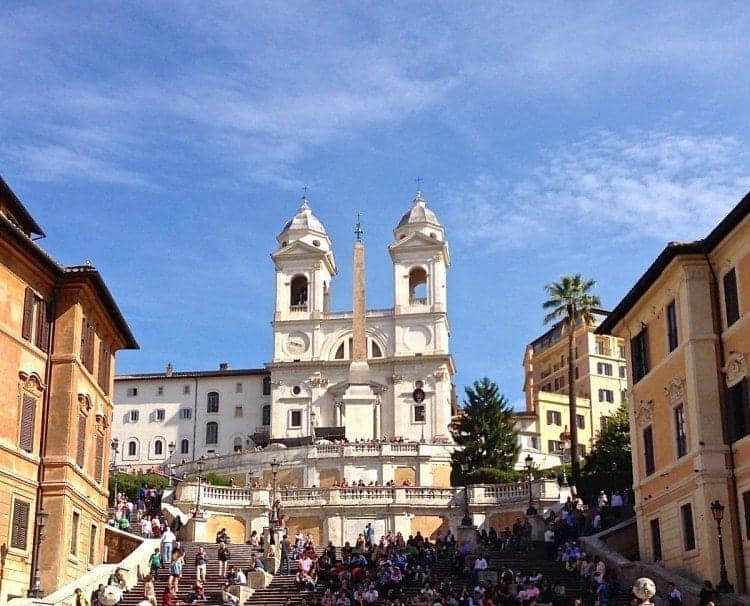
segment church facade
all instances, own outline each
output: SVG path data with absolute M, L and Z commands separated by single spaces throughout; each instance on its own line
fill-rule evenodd
M 113 432 L 120 444 L 119 466 L 142 469 L 208 457 L 216 471 L 236 473 L 237 454 L 245 452 L 243 467 L 249 475 L 257 475 L 247 468 L 247 453 L 258 452 L 259 464 L 268 454 L 255 449 L 276 443 L 286 447 L 285 458 L 294 458 L 293 449 L 328 441 L 400 441 L 427 444 L 446 468 L 436 473 L 444 486 L 448 484 L 454 365 L 449 346 L 450 330 L 447 314 L 447 271 L 451 261 L 443 227 L 419 191 L 394 229 L 394 239 L 389 245 L 393 276 L 393 308 L 367 311 L 365 297 L 364 245 L 358 241 L 354 247 L 352 311 L 331 311 L 330 292 L 338 272 L 331 239 L 305 199 L 277 237 L 278 247 L 270 254 L 276 270 L 272 360 L 260 369 L 231 370 L 223 364 L 218 371 L 174 372 L 170 365 L 165 372 L 116 376 Z M 308 471 L 294 483 L 322 486 L 344 479 L 348 470 L 342 466 L 338 473 L 320 474 Z M 369 481 L 387 484 L 390 466 L 377 464 L 364 474 Z

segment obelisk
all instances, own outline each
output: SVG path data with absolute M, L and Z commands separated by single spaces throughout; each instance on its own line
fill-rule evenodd
M 349 372 L 349 383 L 354 384 L 369 384 L 370 378 L 370 370 L 367 361 L 366 322 L 365 279 L 365 268 L 364 245 L 361 239 L 362 235 L 361 225 L 358 217 L 357 227 L 355 231 L 357 239 L 354 245 L 353 264 L 353 297 L 352 344 L 351 361 Z

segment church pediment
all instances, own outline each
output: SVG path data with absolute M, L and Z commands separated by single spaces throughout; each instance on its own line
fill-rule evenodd
M 333 261 L 331 254 L 305 242 L 300 240 L 296 240 L 287 246 L 271 254 L 271 258 L 276 262 L 284 260 L 290 260 L 303 258 L 306 259 L 318 259 L 323 261 L 327 265 L 329 272 L 333 275 L 337 274 L 337 270 Z
M 435 251 L 440 251 L 444 256 L 446 265 L 450 265 L 450 258 L 447 243 L 427 236 L 420 232 L 415 232 L 393 244 L 389 245 L 389 251 L 392 257 L 396 253 L 401 253 L 414 251 L 416 252 L 428 250 Z

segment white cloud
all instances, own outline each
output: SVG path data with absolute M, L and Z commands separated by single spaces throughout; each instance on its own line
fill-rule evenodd
M 636 133 L 623 137 L 604 131 L 551 151 L 544 161 L 516 183 L 502 183 L 487 175 L 481 175 L 452 194 L 452 207 L 457 209 L 451 222 L 459 226 L 455 233 L 462 242 L 474 244 L 474 250 L 536 248 L 540 251 L 552 244 L 571 249 L 579 248 L 582 237 L 595 240 L 632 240 L 645 236 L 662 242 L 702 238 L 750 188 L 750 159 L 739 141 L 731 137 L 663 133 Z

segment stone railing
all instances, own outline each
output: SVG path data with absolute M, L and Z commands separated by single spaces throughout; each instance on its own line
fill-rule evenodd
M 291 488 L 277 489 L 277 496 L 286 507 L 298 507 L 340 505 L 355 506 L 378 505 L 425 506 L 443 507 L 464 503 L 465 493 L 462 487 L 451 488 L 392 486 L 353 486 L 326 488 Z M 201 507 L 269 507 L 273 492 L 266 488 L 239 488 L 201 485 Z M 528 500 L 529 492 L 528 482 L 497 485 L 472 485 L 468 487 L 469 503 L 476 506 L 509 504 Z M 532 499 L 536 501 L 557 502 L 560 497 L 559 487 L 554 480 L 537 480 L 532 483 Z M 180 486 L 179 502 L 195 503 L 198 487 L 196 483 Z

